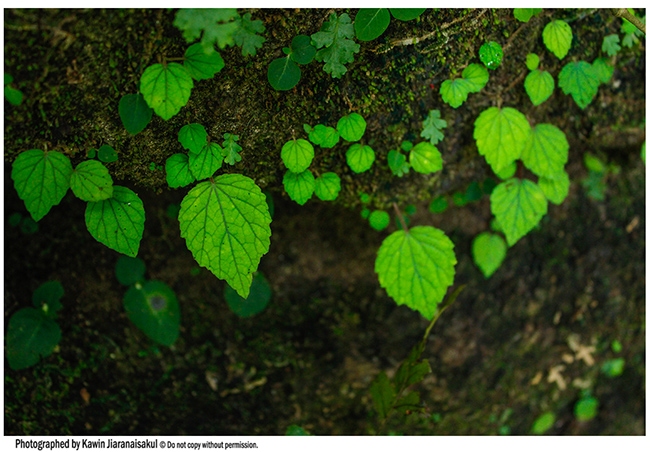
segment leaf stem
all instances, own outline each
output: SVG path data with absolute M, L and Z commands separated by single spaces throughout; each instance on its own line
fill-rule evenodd
M 617 17 L 619 17 L 627 20 L 637 27 L 641 31 L 646 35 L 646 30 L 645 25 L 640 19 L 630 13 L 627 9 L 623 8 L 619 8 L 614 10 L 613 14 Z
M 392 204 L 403 230 L 408 234 L 409 230 L 403 215 L 399 209 L 395 201 Z

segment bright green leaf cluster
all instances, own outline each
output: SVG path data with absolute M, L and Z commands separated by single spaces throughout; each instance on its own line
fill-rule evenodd
M 348 71 L 344 64 L 351 63 L 354 59 L 354 54 L 359 52 L 360 46 L 353 41 L 354 35 L 354 27 L 348 14 L 344 13 L 338 16 L 334 13 L 331 13 L 328 21 L 325 21 L 320 31 L 311 35 L 312 45 L 318 50 L 315 56 L 316 61 L 325 62 L 324 68 L 325 72 L 329 73 L 335 78 L 339 78 Z
M 286 53 L 286 57 L 276 59 L 272 61 L 267 70 L 267 78 L 272 87 L 277 90 L 288 90 L 296 86 L 301 77 L 301 71 L 297 64 L 307 64 L 312 61 L 316 53 L 316 49 L 312 46 L 310 38 L 304 35 L 299 35 L 294 37 L 289 48 L 282 49 Z
M 489 79 L 489 75 L 487 70 L 484 66 L 477 64 L 469 64 L 462 73 L 462 77 L 451 80 L 446 80 L 441 84 L 440 91 L 443 101 L 455 108 L 457 108 L 464 103 L 470 93 L 476 93 L 483 89 Z

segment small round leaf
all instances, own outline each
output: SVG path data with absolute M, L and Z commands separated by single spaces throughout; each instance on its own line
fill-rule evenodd
M 121 98 L 118 107 L 119 116 L 125 128 L 130 134 L 134 135 L 144 130 L 151 120 L 153 114 L 153 110 L 147 104 L 144 98 L 139 92 L 135 94 L 127 94 Z
M 390 21 L 390 14 L 388 9 L 383 8 L 371 9 L 361 8 L 357 14 L 354 21 L 354 26 L 356 37 L 361 41 L 370 41 L 375 39 L 385 32 L 389 25 Z
M 301 77 L 301 71 L 299 67 L 288 57 L 273 60 L 268 67 L 267 76 L 268 81 L 275 90 L 284 91 L 289 90 L 296 86 Z
M 337 124 L 337 130 L 342 138 L 349 142 L 354 142 L 360 140 L 365 132 L 366 128 L 366 122 L 364 118 L 357 113 L 350 113 L 352 114 L 342 117 Z
M 163 345 L 170 346 L 177 340 L 180 328 L 180 308 L 174 291 L 161 281 L 147 281 L 140 289 L 132 285 L 124 296 L 124 307 L 130 320 L 152 340 Z

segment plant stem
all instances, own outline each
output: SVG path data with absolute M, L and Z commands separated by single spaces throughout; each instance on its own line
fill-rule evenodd
M 646 33 L 645 24 L 638 18 L 630 13 L 627 9 L 623 8 L 618 8 L 620 9 L 615 9 L 613 14 L 617 17 L 623 18 L 627 20 L 637 27 L 641 31 L 645 34 Z

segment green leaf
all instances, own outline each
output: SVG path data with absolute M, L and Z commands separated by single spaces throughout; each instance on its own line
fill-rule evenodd
M 135 94 L 127 94 L 121 98 L 118 107 L 119 116 L 125 128 L 130 134 L 134 135 L 145 129 L 152 117 L 153 111 L 147 104 L 144 98 L 139 92 Z
M 283 185 L 289 197 L 300 205 L 304 205 L 312 196 L 315 190 L 316 184 L 313 174 L 309 170 L 305 170 L 299 173 L 295 173 L 291 171 L 286 172 L 283 178 Z
M 597 75 L 600 82 L 601 83 L 605 84 L 609 82 L 612 76 L 614 71 L 614 67 L 609 64 L 608 59 L 600 57 L 595 59 L 592 65 Z
M 172 188 L 177 188 L 187 186 L 196 180 L 196 179 L 190 170 L 188 157 L 186 154 L 176 153 L 169 157 L 166 161 L 165 167 L 167 184 Z
M 620 39 L 618 34 L 611 34 L 604 37 L 602 45 L 602 51 L 606 53 L 610 57 L 615 55 L 621 50 L 621 46 L 619 45 Z
M 97 155 L 100 161 L 106 163 L 110 163 L 114 162 L 118 160 L 118 156 L 114 148 L 108 145 L 102 145 L 97 151 Z
M 23 308 L 13 314 L 9 321 L 6 336 L 6 356 L 10 367 L 15 370 L 20 370 L 36 364 L 42 358 L 49 356 L 61 340 L 61 331 L 57 323 L 46 315 L 41 309 Z
M 414 19 L 420 16 L 427 8 L 390 8 L 389 10 L 392 16 L 396 19 L 402 21 L 409 21 Z
M 598 413 L 599 400 L 592 396 L 588 396 L 582 398 L 578 401 L 574 407 L 574 413 L 576 417 L 579 421 L 587 421 L 593 419 Z
M 558 78 L 558 84 L 566 95 L 571 95 L 578 106 L 583 109 L 592 102 L 597 93 L 600 82 L 599 75 L 592 65 L 584 61 L 572 62 L 565 65 L 560 72 Z
M 64 296 L 64 291 L 63 287 L 59 281 L 53 280 L 55 281 L 48 281 L 40 285 L 32 294 L 32 302 L 35 307 L 42 310 L 49 318 L 55 318 L 57 313 L 62 307 L 60 300 Z
M 535 420 L 531 429 L 531 434 L 542 435 L 552 428 L 555 422 L 556 418 L 554 412 L 546 412 L 541 415 Z
M 170 346 L 177 340 L 180 328 L 180 308 L 174 291 L 161 281 L 147 281 L 141 287 L 137 285 L 131 286 L 124 296 L 124 307 L 129 319 L 152 340 L 163 345 Z
M 590 172 L 594 172 L 600 174 L 604 174 L 607 170 L 606 164 L 599 158 L 592 154 L 587 152 L 583 157 L 584 163 L 586 167 Z
M 113 182 L 107 168 L 101 163 L 95 160 L 90 160 L 79 163 L 72 173 L 70 181 L 70 186 L 73 192 L 76 196 L 84 201 L 101 201 L 112 197 L 113 191 Z
M 449 206 L 448 199 L 444 196 L 440 196 L 432 200 L 429 206 L 429 211 L 435 214 L 436 213 L 442 213 L 447 210 Z
M 385 32 L 389 25 L 390 21 L 390 14 L 387 8 L 377 8 L 375 9 L 361 8 L 355 17 L 354 23 L 354 27 L 357 39 L 361 41 L 370 41 L 375 39 Z
M 314 148 L 306 139 L 292 139 L 284 144 L 281 151 L 281 158 L 285 166 L 291 171 L 295 173 L 301 173 L 309 167 L 314 157 Z
M 223 161 L 223 149 L 216 143 L 212 142 L 203 147 L 200 153 L 196 154 L 190 152 L 188 161 L 189 169 L 193 176 L 198 180 L 206 179 L 213 176 L 215 172 L 221 168 Z
M 375 154 L 373 149 L 369 145 L 353 144 L 346 153 L 346 160 L 349 167 L 356 173 L 361 173 L 370 169 L 375 159 Z
M 509 246 L 513 245 L 537 225 L 547 211 L 547 200 L 542 190 L 532 181 L 513 178 L 498 185 L 491 194 L 490 199 L 492 212 L 501 226 Z
M 285 432 L 286 437 L 287 436 L 310 436 L 310 433 L 302 427 L 294 424 L 288 426 Z
M 409 155 L 409 161 L 412 168 L 417 172 L 424 174 L 429 174 L 441 170 L 443 165 L 441 154 L 435 146 L 428 142 L 421 142 L 414 146 Z
M 183 32 L 183 36 L 188 43 L 192 42 L 202 36 L 201 42 L 206 52 L 213 51 L 216 43 L 221 49 L 234 44 L 234 36 L 240 26 L 239 22 L 234 20 L 239 17 L 236 9 L 232 8 L 215 9 L 201 9 L 180 9 L 177 13 L 174 21 L 174 25 Z
M 117 279 L 120 284 L 128 286 L 135 284 L 139 282 L 144 283 L 145 268 L 146 270 L 145 263 L 141 259 L 122 255 L 117 261 L 115 270 Z
M 314 58 L 317 51 L 311 43 L 311 37 L 304 35 L 298 35 L 293 38 L 290 46 L 291 50 L 290 56 L 293 61 L 299 64 L 307 64 L 311 62 Z
M 482 90 L 487 83 L 489 79 L 489 75 L 487 70 L 484 66 L 477 64 L 470 64 L 463 70 L 462 75 L 462 79 L 466 81 L 468 84 L 461 83 L 461 88 L 466 85 L 468 92 L 472 93 L 476 93 Z
M 143 204 L 139 197 L 134 192 L 127 188 L 119 186 L 114 186 L 112 198 L 97 202 L 89 202 L 86 207 L 85 216 L 86 225 L 89 232 L 97 241 L 114 250 L 132 257 L 137 255 L 144 229 L 145 215 Z
M 270 285 L 262 273 L 256 272 L 253 277 L 248 298 L 241 297 L 237 292 L 228 285 L 225 286 L 224 293 L 224 297 L 231 311 L 241 318 L 247 318 L 258 314 L 266 308 L 270 301 L 272 293 Z
M 552 94 L 555 87 L 555 83 L 553 77 L 549 72 L 536 69 L 529 73 L 525 79 L 524 84 L 525 89 L 533 105 L 538 106 L 549 98 Z
M 324 201 L 332 201 L 336 199 L 341 189 L 341 182 L 339 177 L 336 173 L 328 172 L 323 174 L 315 180 L 315 193 L 318 198 Z
M 242 160 L 242 158 L 239 153 L 243 148 L 236 142 L 239 140 L 239 136 L 228 133 L 224 133 L 224 140 L 222 143 L 223 148 L 222 153 L 224 157 L 224 161 L 229 164 L 232 165 Z
M 309 136 L 309 139 L 313 144 L 318 145 L 324 148 L 331 148 L 335 146 L 339 141 L 340 136 L 336 129 L 332 127 L 321 125 L 323 124 L 317 124 L 312 130 L 308 132 Z
M 614 359 L 608 360 L 603 363 L 601 370 L 604 374 L 610 378 L 614 378 L 619 376 L 623 373 L 625 365 L 625 358 L 616 358 Z
M 268 68 L 267 74 L 267 78 L 272 87 L 276 90 L 281 91 L 289 90 L 296 86 L 301 77 L 301 69 L 288 56 L 283 58 L 279 58 L 272 61 Z
M 17 106 L 21 104 L 23 100 L 23 94 L 20 90 L 13 88 L 9 86 L 4 86 L 4 95 L 8 102 L 15 106 Z
M 244 298 L 248 298 L 252 277 L 252 273 L 256 271 L 261 258 L 269 249 L 271 231 L 269 227 L 271 220 L 265 195 L 252 179 L 239 174 L 226 174 L 198 184 L 184 197 L 179 214 L 181 234 L 199 265 L 207 268 L 219 278 L 224 280 Z
M 401 177 L 409 172 L 410 164 L 406 162 L 406 156 L 397 150 L 390 150 L 387 155 L 387 159 L 389 167 L 395 176 Z
M 500 44 L 494 41 L 484 43 L 479 50 L 479 57 L 482 63 L 489 69 L 493 70 L 497 69 L 500 65 L 502 61 L 503 57 L 503 50 Z
M 542 33 L 543 41 L 547 48 L 557 57 L 561 60 L 566 56 L 571 46 L 573 36 L 571 28 L 565 21 L 559 20 L 554 20 L 546 25 Z
M 413 385 L 422 381 L 427 374 L 431 373 L 431 369 L 428 361 L 424 360 L 420 361 L 421 350 L 417 344 L 411 351 L 408 358 L 401 364 L 395 374 L 393 381 L 395 387 L 405 389 Z
M 200 43 L 196 43 L 187 48 L 185 52 L 183 65 L 191 77 L 197 80 L 204 80 L 213 78 L 215 74 L 221 71 L 225 65 L 224 61 L 219 53 L 215 51 L 206 53 L 205 49 Z
M 447 122 L 440 118 L 440 111 L 436 109 L 437 110 L 430 110 L 427 117 L 423 122 L 423 129 L 420 136 L 425 138 L 429 140 L 432 145 L 436 145 L 436 144 L 444 139 L 444 134 L 441 130 L 447 127 Z
M 11 177 L 18 195 L 25 203 L 26 207 L 34 221 L 38 221 L 46 215 L 53 206 L 59 204 L 65 195 L 70 185 L 70 179 L 73 169 L 68 157 L 57 151 L 45 151 L 34 149 L 20 153 L 12 165 Z
M 165 120 L 168 120 L 180 111 L 181 108 L 187 104 L 193 87 L 193 82 L 191 77 L 187 70 L 181 65 L 177 63 L 169 63 L 165 66 L 159 64 L 155 64 L 147 68 L 142 75 L 140 82 L 140 90 L 147 104 L 161 117 Z
M 483 155 L 496 174 L 519 158 L 526 144 L 531 129 L 527 119 L 523 114 L 514 108 L 506 107 L 502 109 L 491 107 L 482 112 L 476 119 L 473 135 L 476 141 L 479 154 Z
M 536 70 L 538 68 L 540 60 L 538 55 L 534 53 L 528 53 L 526 57 L 526 65 L 529 70 L 532 71 Z
M 358 113 L 352 113 L 339 119 L 336 129 L 343 139 L 349 142 L 354 142 L 360 140 L 365 132 L 367 123 L 364 118 Z
M 463 78 L 455 78 L 457 79 L 443 81 L 440 88 L 440 93 L 443 101 L 452 107 L 457 108 L 464 103 L 468 96 L 468 95 L 475 87 L 474 85 Z
M 348 14 L 344 13 L 337 17 L 336 13 L 331 13 L 329 17 L 329 21 L 325 21 L 320 31 L 311 35 L 312 43 L 318 50 L 315 56 L 316 61 L 321 62 L 325 62 L 324 68 L 325 72 L 329 73 L 335 78 L 340 78 L 347 70 L 344 64 L 351 63 L 354 59 L 354 54 L 359 52 L 360 46 L 353 41 L 354 35 L 354 27 Z
M 265 32 L 265 27 L 261 20 L 251 20 L 251 13 L 247 13 L 236 21 L 240 24 L 233 36 L 236 45 L 241 47 L 243 56 L 255 56 L 257 49 L 261 48 L 266 39 L 258 34 Z
M 517 168 L 517 163 L 513 161 L 512 163 L 502 169 L 498 172 L 494 172 L 501 180 L 505 180 L 509 179 L 515 175 Z
M 474 261 L 486 278 L 489 278 L 500 266 L 505 258 L 507 249 L 506 243 L 499 235 L 488 232 L 482 232 L 473 239 L 472 246 L 472 253 Z
M 542 11 L 542 8 L 514 8 L 513 13 L 516 19 L 522 22 L 529 22 L 530 18 Z
M 564 133 L 558 128 L 550 124 L 539 124 L 532 128 L 526 146 L 522 152 L 521 158 L 525 166 L 538 176 L 542 177 L 553 178 L 557 175 L 563 172 L 564 166 L 568 160 L 569 144 Z
M 390 217 L 387 211 L 380 210 L 376 210 L 371 212 L 368 218 L 369 223 L 372 228 L 378 231 L 384 230 L 390 223 Z
M 540 188 L 548 200 L 556 205 L 560 205 L 568 195 L 569 191 L 570 182 L 568 174 L 563 170 L 558 176 L 557 173 L 553 179 L 550 178 L 540 177 L 538 184 Z
M 385 372 L 382 371 L 375 379 L 371 385 L 369 390 L 372 397 L 374 406 L 378 416 L 381 420 L 386 418 L 395 402 L 395 391 Z
M 195 154 L 199 154 L 207 144 L 207 131 L 201 124 L 195 123 L 185 125 L 181 128 L 178 134 L 178 139 L 184 148 Z
M 409 307 L 420 312 L 426 318 L 431 320 L 436 311 L 438 305 L 442 300 L 448 288 L 454 281 L 456 258 L 453 250 L 454 246 L 450 239 L 440 230 L 430 226 L 418 226 L 406 231 L 402 230 L 394 232 L 383 241 L 378 253 L 375 265 L 375 270 L 378 274 L 380 284 L 395 301 L 398 305 L 405 304 Z

